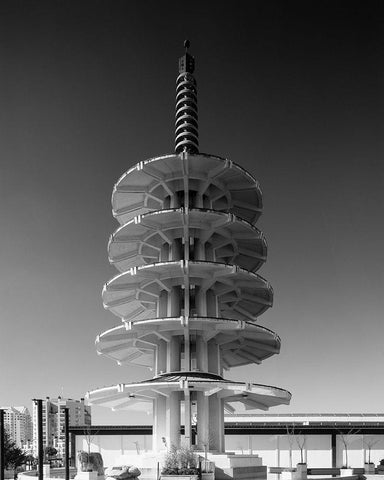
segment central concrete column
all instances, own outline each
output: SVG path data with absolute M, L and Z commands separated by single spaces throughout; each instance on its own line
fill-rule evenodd
M 159 295 L 158 304 L 158 310 L 157 314 L 158 318 L 162 318 L 167 316 L 167 311 L 168 295 L 167 291 L 163 290 L 162 290 Z
M 215 256 L 213 248 L 211 244 L 210 243 L 206 243 L 205 246 L 205 259 L 208 261 L 215 261 Z
M 163 340 L 159 340 L 156 357 L 156 375 L 160 374 L 161 372 L 165 374 L 167 367 L 167 343 Z
M 207 290 L 206 295 L 206 302 L 207 316 L 210 317 L 217 317 L 218 315 L 217 311 L 216 298 L 212 290 Z
M 208 372 L 220 375 L 220 355 L 219 346 L 214 339 L 213 339 L 208 342 Z
M 196 339 L 196 353 L 197 369 L 203 372 L 207 372 L 209 371 L 208 366 L 208 359 L 207 342 L 201 337 L 203 336 L 198 335 Z
M 205 445 L 208 450 L 209 446 L 209 439 L 210 435 L 209 424 L 209 398 L 203 394 L 205 392 L 196 392 L 197 404 L 197 441 L 198 449 L 204 451 Z
M 162 439 L 166 437 L 166 398 L 163 396 L 157 396 L 153 401 L 153 451 L 157 452 L 163 449 L 164 445 Z
M 196 238 L 194 240 L 194 259 L 197 260 L 204 261 L 205 259 L 205 245 L 200 239 Z
M 209 450 L 212 451 L 225 452 L 224 441 L 224 404 L 223 400 L 217 397 L 217 394 L 209 396 Z
M 181 413 L 180 404 L 180 392 L 171 392 L 171 393 L 167 400 L 167 442 L 168 448 L 172 445 L 176 446 L 177 448 L 180 447 L 180 417 Z
M 170 251 L 169 245 L 170 244 L 166 243 L 161 247 L 160 256 L 160 260 L 161 262 L 165 262 L 169 260 L 169 249 Z
M 180 287 L 176 286 L 174 288 L 173 286 L 169 295 L 169 306 L 168 313 L 169 311 L 169 316 L 173 317 L 177 317 L 180 316 L 181 311 L 180 306 L 181 308 L 181 291 Z
M 180 260 L 183 258 L 183 247 L 181 239 L 174 239 L 171 246 L 171 258 L 173 261 Z
M 167 372 L 180 371 L 180 337 L 176 336 L 173 336 L 167 346 Z
M 206 296 L 205 291 L 200 288 L 202 287 L 196 286 L 195 289 L 195 303 L 197 316 L 201 316 L 203 317 L 207 316 L 207 307 Z
M 184 412 L 185 434 L 185 442 L 188 447 L 190 447 L 192 443 L 192 439 L 191 418 L 191 397 L 189 389 L 185 389 L 184 392 Z

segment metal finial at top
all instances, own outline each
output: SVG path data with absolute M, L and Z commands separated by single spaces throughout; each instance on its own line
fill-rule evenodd
M 194 71 L 195 65 L 194 56 L 190 55 L 188 51 L 190 46 L 190 41 L 185 39 L 184 43 L 185 53 L 182 57 L 179 58 L 179 73 L 182 73 L 187 72 L 192 74 Z
M 197 94 L 196 81 L 193 75 L 195 65 L 194 58 L 188 51 L 190 44 L 189 40 L 184 41 L 185 54 L 179 58 L 179 75 L 177 79 L 176 96 L 176 120 L 175 143 L 175 148 L 176 154 L 185 151 L 191 153 L 198 153 L 198 125 L 197 102 Z

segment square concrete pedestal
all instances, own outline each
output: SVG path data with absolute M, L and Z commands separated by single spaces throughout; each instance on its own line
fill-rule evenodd
M 256 479 L 266 480 L 267 476 L 267 467 L 262 465 L 262 459 L 256 455 L 246 455 L 224 454 L 213 454 L 211 453 L 207 455 L 209 460 L 215 463 L 215 480 L 258 480 Z
M 78 472 L 74 478 L 76 480 L 97 480 L 98 478 L 98 472 L 96 471 L 93 471 L 89 472 Z M 103 476 L 99 477 L 102 478 Z

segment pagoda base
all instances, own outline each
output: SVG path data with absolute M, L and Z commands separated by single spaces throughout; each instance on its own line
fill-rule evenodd
M 104 479 L 104 475 L 99 476 L 97 471 L 93 471 L 85 472 L 79 471 L 74 478 L 74 480 L 93 480 Z
M 267 467 L 262 465 L 262 459 L 257 455 L 247 455 L 225 454 L 214 454 L 208 453 L 208 459 L 215 463 L 215 480 L 253 480 L 257 479 L 266 480 L 267 476 Z

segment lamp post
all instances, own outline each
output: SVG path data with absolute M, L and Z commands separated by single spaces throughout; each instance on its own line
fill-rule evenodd
M 32 399 L 37 407 L 37 413 L 38 435 L 38 479 L 43 480 L 43 455 L 44 457 L 43 448 L 43 426 L 42 403 L 42 399 Z
M 5 448 L 4 427 L 4 410 L 0 408 L 0 480 L 4 480 L 5 460 Z
M 65 407 L 65 460 L 65 480 L 70 480 L 69 465 L 69 457 L 70 459 L 69 450 L 69 409 Z

